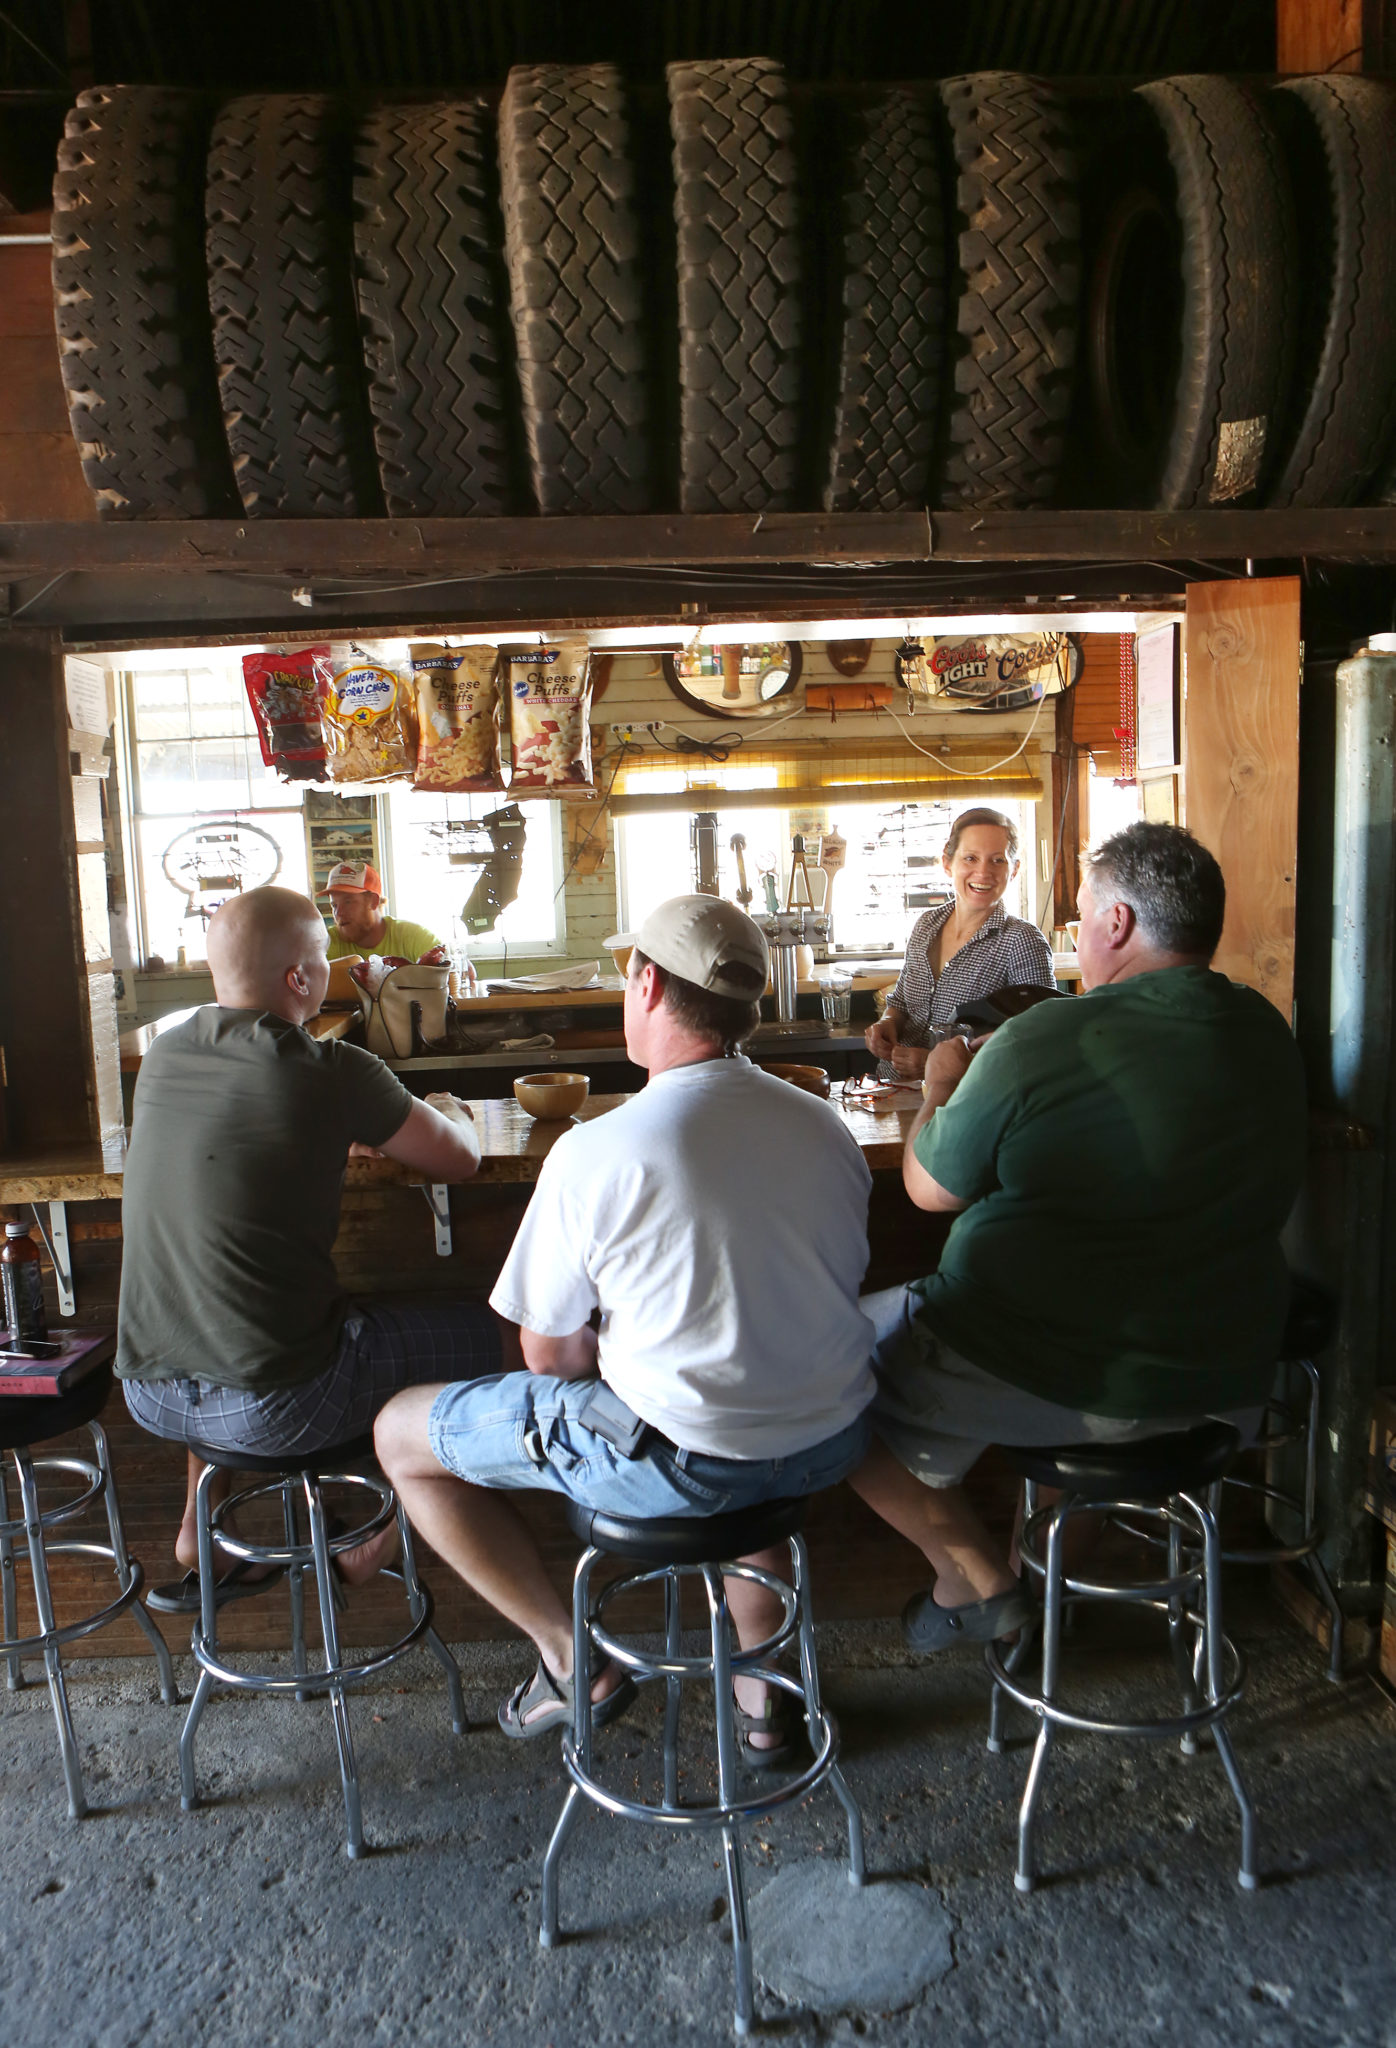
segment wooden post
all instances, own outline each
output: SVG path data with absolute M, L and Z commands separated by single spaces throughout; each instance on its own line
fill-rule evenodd
M 0 1045 L 3 1049 L 6 1149 L 23 1155 L 92 1143 L 99 1136 L 87 963 L 85 956 L 63 659 L 57 635 L 16 631 L 0 636 Z
M 1187 593 L 1182 739 L 1185 823 L 1218 858 L 1227 882 L 1227 916 L 1215 966 L 1231 978 L 1257 988 L 1290 1020 L 1293 1005 L 1298 812 L 1300 644 L 1299 579 L 1289 577 L 1190 584 Z

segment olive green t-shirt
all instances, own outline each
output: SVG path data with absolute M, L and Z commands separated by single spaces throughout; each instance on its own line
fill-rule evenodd
M 425 926 L 386 916 L 384 936 L 373 949 L 380 957 L 396 956 L 415 962 L 442 943 Z M 329 960 L 358 957 L 360 949 L 334 929 L 330 933 L 327 950 Z
M 152 1380 L 182 1377 L 263 1393 L 300 1384 L 327 1369 L 336 1354 L 347 1301 L 332 1259 L 349 1144 L 381 1145 L 400 1129 L 411 1109 L 412 1096 L 380 1060 L 358 1047 L 315 1038 L 278 1016 L 209 1005 L 155 1041 L 139 1072 L 123 1191 L 123 1250 L 116 1371 L 120 1377 Z
M 1305 1146 L 1304 1082 L 1298 1049 L 1278 1012 L 1260 995 L 1204 967 L 1180 967 L 1142 975 L 1036 1008 L 1002 1026 L 981 1050 L 953 1096 L 917 1134 L 915 1157 L 943 1188 L 971 1204 L 954 1222 L 935 1274 L 915 1284 L 922 1325 L 985 1371 L 1071 1408 L 1117 1418 L 1203 1413 L 1263 1398 L 1278 1352 L 1288 1292 L 1279 1235 L 1299 1190 Z

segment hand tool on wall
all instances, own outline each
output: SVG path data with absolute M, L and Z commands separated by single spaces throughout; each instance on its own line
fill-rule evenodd
M 753 901 L 753 893 L 748 883 L 744 858 L 746 843 L 745 835 L 735 832 L 730 838 L 729 845 L 736 858 L 738 881 L 736 897 L 738 903 L 745 911 Z

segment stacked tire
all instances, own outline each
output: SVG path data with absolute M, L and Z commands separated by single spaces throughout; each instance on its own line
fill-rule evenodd
M 55 183 L 54 289 L 60 355 L 75 440 L 100 512 L 107 517 L 455 517 L 619 514 L 1030 508 L 1054 503 L 1327 505 L 1396 492 L 1396 93 L 1382 82 L 1345 76 L 1290 80 L 1264 91 L 1213 76 L 1163 79 L 1085 109 L 1038 80 L 1005 72 L 837 94 L 792 91 L 778 63 L 748 58 L 670 65 L 662 107 L 632 94 L 614 65 L 516 67 L 502 94 L 360 109 L 324 94 L 244 95 L 221 104 L 169 89 L 113 87 L 83 92 L 69 116 Z

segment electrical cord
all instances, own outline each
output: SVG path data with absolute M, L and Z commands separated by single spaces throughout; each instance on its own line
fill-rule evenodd
M 1008 755 L 988 766 L 966 769 L 956 767 L 939 754 L 917 742 L 907 730 L 890 706 L 883 707 L 906 741 L 915 751 L 934 761 L 945 771 L 969 779 L 983 779 L 1020 757 L 1028 746 L 1038 723 L 1047 698 L 1045 694 L 1038 701 L 1031 721 L 1019 745 Z

